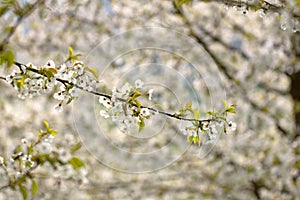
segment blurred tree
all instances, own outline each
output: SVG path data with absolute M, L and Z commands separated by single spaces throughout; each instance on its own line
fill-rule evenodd
M 300 185 L 300 154 L 299 150 L 300 144 L 300 116 L 299 93 L 300 89 L 299 60 L 300 53 L 299 24 L 299 0 L 293 0 L 231 0 L 223 0 L 125 1 L 112 0 L 108 1 L 78 1 L 74 0 L 56 1 L 2 1 L 0 12 L 1 20 L 0 52 L 1 64 L 11 65 L 14 59 L 23 62 L 32 62 L 43 65 L 46 59 L 50 58 L 63 63 L 65 48 L 70 45 L 82 52 L 88 52 L 100 42 L 114 35 L 142 26 L 156 26 L 174 29 L 191 37 L 207 52 L 218 67 L 227 90 L 228 97 L 238 105 L 238 134 L 231 137 L 221 138 L 214 151 L 205 159 L 198 161 L 192 156 L 186 156 L 169 169 L 156 174 L 133 177 L 113 172 L 106 169 L 98 170 L 92 160 L 90 169 L 100 174 L 94 174 L 92 183 L 86 191 L 91 197 L 112 198 L 148 198 L 183 199 L 296 199 L 300 196 L 298 189 Z M 10 131 L 15 130 L 17 116 L 12 117 L 9 113 L 9 105 L 2 103 L 6 113 L 1 116 L 2 121 L 13 121 L 15 125 L 5 124 Z M 63 127 L 72 122 L 66 110 L 66 114 L 54 117 L 53 121 L 69 120 L 59 124 Z M 115 63 L 121 74 L 127 60 Z M 34 107 L 41 99 L 28 106 L 28 113 L 33 112 Z M 4 101 L 11 99 L 10 92 L 2 93 Z M 68 192 L 53 192 L 52 196 L 59 195 L 73 195 Z M 112 52 L 108 48 L 101 56 L 108 56 Z M 155 55 L 155 59 L 158 63 L 164 56 Z M 2 130 L 5 136 L 13 137 L 13 134 L 5 134 L 8 130 Z M 45 101 L 45 105 L 52 102 Z M 19 125 L 24 127 L 26 123 Z

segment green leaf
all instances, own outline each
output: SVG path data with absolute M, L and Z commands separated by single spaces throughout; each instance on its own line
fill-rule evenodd
M 136 100 L 134 101 L 137 107 L 140 108 L 141 108 L 141 104 L 140 101 Z
M 236 105 L 230 105 L 230 106 L 226 108 L 226 112 L 235 114 L 236 113 L 235 108 Z
M 98 79 L 99 75 L 96 69 L 91 67 L 87 67 L 86 69 L 93 74 L 96 79 L 97 77 Z
M 71 165 L 72 165 L 75 170 L 79 168 L 84 166 L 84 162 L 79 159 L 80 158 L 74 157 L 72 158 L 68 161 Z
M 216 116 L 217 115 L 217 111 L 207 111 L 206 114 L 208 116 Z
M 145 125 L 144 119 L 142 118 L 140 118 L 140 122 L 138 122 L 139 129 L 139 133 L 140 132 L 144 129 Z
M 69 52 L 69 56 L 67 60 L 67 61 L 74 60 L 78 60 L 78 57 L 82 55 L 81 54 L 77 54 L 73 55 L 73 49 L 70 45 L 68 48 Z
M 194 110 L 194 118 L 198 120 L 200 117 L 200 110 L 198 109 L 199 110 Z
M 187 102 L 189 103 L 186 103 L 185 109 L 191 111 L 192 111 L 192 102 Z
M 54 68 L 48 68 L 48 72 L 49 71 L 53 74 L 57 74 L 57 70 Z
M 189 144 L 192 144 L 192 136 L 188 135 L 187 138 L 188 143 L 189 141 Z
M 28 196 L 26 188 L 21 184 L 19 184 L 19 189 L 21 193 L 24 200 L 27 200 Z
M 225 109 L 227 106 L 227 101 L 224 99 L 222 99 L 222 101 Z
M 294 168 L 300 168 L 300 160 L 299 160 L 294 163 Z
M 37 192 L 38 190 L 38 184 L 36 180 L 32 179 L 32 182 L 31 193 L 33 197 Z
M 175 4 L 178 6 L 183 6 L 181 5 L 186 4 L 192 1 L 190 0 L 175 0 Z
M 51 129 L 47 132 L 53 136 L 56 136 L 57 135 L 57 131 L 56 131 L 52 129 Z
M 9 7 L 7 6 L 4 6 L 0 7 L 0 17 L 8 11 Z
M 139 97 L 142 96 L 142 93 L 138 90 L 135 90 L 131 95 L 133 100 L 134 99 Z
M 73 49 L 70 45 L 68 48 L 69 52 L 69 58 L 73 57 Z
M 45 76 L 49 79 L 52 77 L 54 77 L 54 73 L 52 72 L 53 70 L 53 68 L 48 69 L 44 68 L 40 69 L 39 72 L 40 74 Z
M 73 98 L 71 97 L 70 96 L 66 104 L 70 104 L 72 102 Z
M 5 50 L 2 52 L 0 52 L 0 65 L 5 64 L 6 64 L 6 67 L 11 67 L 14 63 L 14 56 L 15 58 L 13 51 L 9 50 Z
M 50 128 L 49 123 L 47 121 L 43 121 L 44 125 L 46 129 L 46 131 L 47 133 L 52 135 L 55 136 L 57 135 L 57 131 L 53 130 L 55 129 Z
M 70 150 L 71 153 L 73 153 L 80 149 L 82 145 L 81 142 L 78 142 L 78 143 L 72 146 Z
M 47 130 L 50 129 L 49 124 L 47 121 L 43 121 L 44 125 Z

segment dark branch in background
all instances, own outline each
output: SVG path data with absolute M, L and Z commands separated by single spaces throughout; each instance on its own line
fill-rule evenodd
M 228 68 L 210 49 L 201 36 L 194 31 L 192 27 L 193 27 L 191 23 L 183 12 L 182 7 L 176 5 L 176 4 L 173 0 L 173 6 L 176 12 L 182 19 L 188 28 L 189 33 L 187 33 L 197 41 L 204 49 L 210 56 L 213 60 L 217 66 L 222 72 L 228 80 L 232 81 L 242 94 L 243 98 L 248 102 L 249 102 L 252 107 L 256 110 L 257 110 L 262 114 L 267 117 L 270 118 L 275 121 L 276 127 L 284 136 L 287 136 L 289 132 L 282 127 L 279 122 L 273 114 L 264 112 L 266 111 L 265 107 L 262 107 L 257 104 L 253 101 L 247 96 L 247 90 L 244 86 L 239 83 L 241 82 L 234 77 L 234 76 L 229 73 Z
M 218 43 L 225 47 L 225 48 L 238 53 L 242 56 L 241 57 L 245 59 L 245 60 L 249 60 L 249 57 L 246 52 L 245 52 L 241 49 L 239 49 L 233 46 L 226 43 L 220 38 L 216 36 L 215 36 L 206 29 L 202 25 L 198 28 L 207 36 L 210 37 L 213 41 Z
M 173 118 L 180 120 L 193 122 L 197 122 L 201 123 L 204 122 L 208 122 L 213 121 L 217 119 L 221 119 L 226 122 L 226 120 L 225 120 L 221 117 L 216 116 L 209 119 L 205 119 L 199 120 L 201 119 L 188 118 L 182 117 L 175 114 L 173 114 L 150 107 L 144 106 L 141 105 L 141 108 L 146 108 L 156 113 L 157 113 Z M 92 94 L 98 96 L 106 97 L 107 98 L 112 99 L 112 96 L 107 94 L 95 91 L 89 91 L 80 86 L 77 85 L 69 82 L 66 80 L 58 78 L 55 79 L 65 85 L 70 85 L 75 87 L 81 90 Z M 31 71 L 38 74 L 46 77 L 46 75 L 42 75 L 39 70 L 27 67 L 23 64 L 18 62 L 15 62 L 15 66 L 16 65 L 20 68 L 22 67 L 20 66 L 25 66 L 27 70 Z M 118 98 L 116 99 L 119 101 L 125 102 L 127 101 L 126 99 Z M 1 77 L 1 79 L 6 80 L 4 77 Z M 135 107 L 139 107 L 138 106 L 134 104 Z
M 0 45 L 0 51 L 2 50 L 4 46 L 8 44 L 10 39 L 13 35 L 18 27 L 22 22 L 25 19 L 32 14 L 35 9 L 42 3 L 46 0 L 37 0 L 36 2 L 30 5 L 31 4 L 27 4 L 30 6 L 27 8 L 26 8 L 25 12 L 19 15 L 16 22 L 11 28 L 8 34 L 5 39 L 4 39 Z

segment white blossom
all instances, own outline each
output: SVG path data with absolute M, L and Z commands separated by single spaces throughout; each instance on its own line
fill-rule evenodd
M 235 123 L 231 121 L 229 121 L 228 124 L 229 128 L 231 131 L 235 131 L 237 127 L 236 123 Z
M 100 110 L 100 116 L 104 117 L 105 118 L 109 118 L 110 117 L 108 113 L 104 110 Z
M 3 165 L 4 163 L 4 159 L 1 155 L 0 157 L 0 165 Z
M 65 63 L 62 64 L 57 66 L 56 68 L 59 73 L 62 73 L 66 71 L 67 67 Z
M 107 108 L 111 108 L 112 107 L 112 103 L 110 99 L 108 97 L 100 96 L 99 99 L 99 103 L 100 103 Z
M 150 116 L 150 112 L 148 108 L 142 108 L 140 112 L 141 115 L 145 117 L 146 117 Z
M 136 80 L 135 83 L 135 88 L 138 89 L 143 87 L 144 83 L 140 80 Z
M 54 107 L 56 111 L 57 110 L 58 112 L 62 112 L 63 110 L 62 104 L 60 103 L 58 104 Z
M 151 102 L 152 99 L 153 92 L 154 90 L 153 89 L 149 89 L 148 94 L 149 95 L 148 98 Z
M 55 64 L 53 60 L 49 60 L 46 65 L 45 67 L 48 68 L 55 68 Z

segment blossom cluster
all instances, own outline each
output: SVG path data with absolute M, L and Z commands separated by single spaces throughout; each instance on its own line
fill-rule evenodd
M 21 139 L 20 145 L 15 148 L 10 156 L 6 157 L 0 156 L 0 169 L 1 181 L 2 183 L 6 182 L 6 185 L 0 185 L 1 188 L 11 187 L 12 188 L 19 187 L 23 196 L 27 196 L 26 182 L 31 182 L 32 187 L 36 187 L 36 188 L 31 188 L 31 191 L 37 190 L 37 185 L 38 184 L 35 179 L 35 174 L 44 169 L 48 171 L 52 171 L 51 175 L 58 181 L 65 179 L 77 181 L 78 184 L 83 185 L 88 182 L 86 169 L 83 167 L 84 163 L 78 158 L 73 155 L 81 146 L 75 139 L 73 135 L 67 133 L 61 141 L 54 141 L 57 132 L 48 126 L 49 125 L 45 120 L 44 125 L 46 130 L 40 130 L 37 137 L 31 136 Z M 32 193 L 34 196 L 36 192 Z
M 201 145 L 201 135 L 206 136 L 209 143 L 216 140 L 219 132 L 222 131 L 225 133 L 232 132 L 236 130 L 237 126 L 233 121 L 227 121 L 227 117 L 228 113 L 235 113 L 235 105 L 229 105 L 228 107 L 226 100 L 223 100 L 224 108 L 219 114 L 217 111 L 207 111 L 206 114 L 209 119 L 200 120 L 200 110 L 192 109 L 192 102 L 188 103 L 177 112 L 175 114 L 176 117 L 180 119 L 190 121 L 192 124 L 181 129 L 182 134 L 187 136 L 187 140 L 191 143 Z M 191 113 L 194 118 L 185 118 Z
M 119 90 L 115 86 L 112 90 L 112 96 L 100 96 L 99 101 L 104 107 L 104 109 L 100 110 L 100 115 L 105 118 L 111 117 L 112 121 L 116 123 L 119 128 L 122 132 L 128 132 L 132 128 L 137 125 L 142 130 L 145 125 L 145 119 L 149 119 L 155 112 L 151 112 L 149 108 L 142 106 L 140 101 L 136 98 L 143 96 L 147 96 L 150 101 L 152 100 L 153 88 L 143 93 L 141 90 L 145 84 L 140 80 L 136 80 L 134 86 L 133 86 L 126 82 Z
M 223 120 L 217 119 L 212 119 L 211 121 L 207 121 L 195 123 L 194 122 L 192 126 L 188 126 L 182 129 L 181 132 L 188 137 L 188 142 L 196 144 L 197 142 L 200 146 L 201 138 L 201 134 L 207 136 L 208 141 L 214 141 L 217 139 L 218 133 L 218 128 L 220 128 L 226 131 L 225 124 Z M 227 125 L 228 129 L 228 131 L 235 131 L 237 126 L 236 127 L 236 123 L 229 121 Z
M 192 125 L 184 127 L 181 131 L 184 135 L 186 135 L 189 142 L 194 144 L 198 143 L 200 146 L 201 138 L 201 133 L 206 135 L 209 141 L 213 141 L 217 138 L 219 126 L 226 134 L 227 130 L 232 131 L 236 131 L 236 124 L 231 121 L 228 122 L 226 118 L 228 113 L 235 113 L 235 105 L 227 106 L 227 102 L 223 99 L 224 107 L 223 111 L 219 114 L 215 110 L 214 112 L 210 111 L 206 112 L 210 119 L 200 120 L 200 111 L 192 109 L 192 102 L 187 103 L 186 106 L 181 108 L 178 112 L 171 114 L 157 110 L 153 108 L 145 106 L 137 99 L 142 96 L 147 96 L 150 101 L 152 99 L 153 89 L 143 92 L 142 91 L 144 83 L 140 80 L 136 80 L 133 86 L 126 82 L 120 89 L 113 87 L 111 95 L 103 95 L 99 97 L 99 103 L 104 107 L 99 112 L 102 117 L 106 118 L 111 118 L 113 122 L 115 122 L 120 130 L 126 133 L 130 131 L 134 127 L 138 126 L 141 131 L 145 126 L 145 119 L 150 119 L 152 115 L 159 114 L 157 113 L 164 114 L 177 119 L 178 120 L 188 121 L 192 122 Z M 194 118 L 185 118 L 190 114 L 192 114 Z
M 60 86 L 58 91 L 54 93 L 54 98 L 59 101 L 55 108 L 59 111 L 63 110 L 62 106 L 64 102 L 66 104 L 79 97 L 78 96 L 80 89 L 87 91 L 93 91 L 99 82 L 96 79 L 90 71 L 89 72 L 90 68 L 86 67 L 83 62 L 75 60 L 64 63 L 60 65 L 56 65 L 51 59 L 43 66 L 39 67 L 34 65 L 30 63 L 25 65 L 21 64 L 18 65 L 20 70 L 14 70 L 10 75 L 6 76 L 6 81 L 10 84 L 14 86 L 19 92 L 18 96 L 23 99 L 27 97 L 31 98 L 38 95 L 49 93 L 56 86 Z

